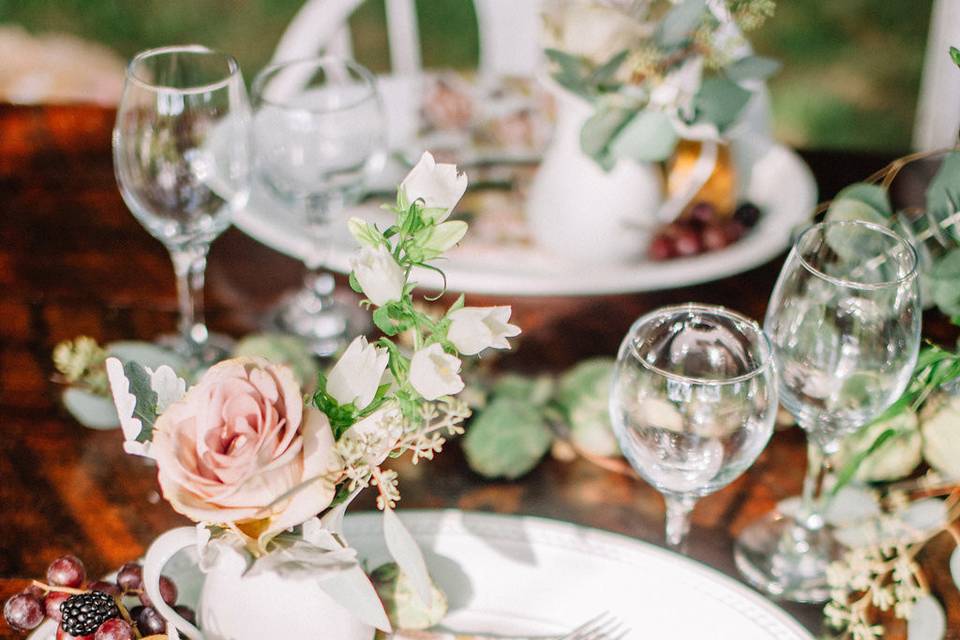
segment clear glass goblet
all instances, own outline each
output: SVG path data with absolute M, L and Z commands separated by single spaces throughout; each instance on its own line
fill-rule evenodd
M 689 516 L 697 499 L 720 489 L 738 477 L 755 461 L 771 437 L 778 404 L 776 375 L 769 343 L 757 322 L 721 307 L 688 303 L 656 310 L 636 320 L 621 344 L 612 381 L 609 412 L 622 452 L 637 472 L 663 495 L 666 502 L 666 540 L 671 547 L 682 549 L 689 529 Z
M 841 221 L 816 224 L 799 235 L 782 269 L 768 305 L 764 328 L 770 337 L 778 369 L 781 402 L 808 434 L 808 467 L 799 514 L 793 517 L 777 512 L 745 529 L 735 544 L 735 559 L 743 575 L 761 590 L 784 599 L 801 602 L 819 602 L 829 598 L 825 569 L 839 554 L 839 548 L 823 518 L 824 498 L 822 488 L 830 456 L 838 451 L 843 438 L 879 416 L 904 392 L 918 357 L 921 321 L 916 252 L 908 242 L 886 227 L 859 221 Z
M 206 260 L 211 242 L 230 225 L 233 212 L 245 206 L 249 190 L 249 134 L 250 108 L 239 65 L 232 56 L 196 45 L 150 49 L 135 56 L 126 69 L 126 79 L 113 133 L 113 153 L 116 178 L 125 203 L 141 224 L 169 250 L 176 274 L 179 309 L 179 337 L 159 341 L 166 346 L 171 346 L 196 367 L 211 364 L 225 355 L 230 340 L 209 334 L 203 318 L 203 291 Z
M 323 270 L 335 215 L 363 197 L 368 180 L 382 169 L 386 156 L 386 121 L 374 78 L 369 71 L 354 62 L 334 57 L 325 57 L 292 61 L 269 66 L 259 73 L 253 82 L 255 171 L 259 182 L 274 206 L 283 207 L 301 219 L 314 247 L 303 259 L 308 271 L 302 289 L 289 298 L 273 316 L 275 327 L 306 338 L 317 355 L 331 356 L 353 336 L 366 328 L 365 321 L 334 298 L 335 283 L 333 276 Z

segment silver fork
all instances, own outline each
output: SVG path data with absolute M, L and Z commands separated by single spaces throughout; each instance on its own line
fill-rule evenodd
M 621 640 L 629 633 L 629 629 L 608 612 L 604 612 L 574 629 L 556 640 Z
M 626 637 L 630 630 L 615 617 L 605 612 L 580 625 L 564 635 L 539 640 L 621 640 Z M 401 630 L 388 637 L 392 640 L 538 640 L 530 638 L 523 639 L 517 638 L 506 638 L 499 636 L 470 635 L 445 632 L 419 631 L 405 631 Z

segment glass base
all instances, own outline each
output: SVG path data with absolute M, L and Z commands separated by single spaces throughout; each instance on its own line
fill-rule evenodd
M 186 340 L 180 334 L 168 334 L 158 337 L 154 342 L 159 346 L 172 351 L 184 358 L 192 372 L 197 372 L 207 368 L 229 357 L 235 345 L 235 341 L 227 335 L 216 333 L 209 333 L 206 342 L 201 346 L 193 342 Z
M 803 603 L 821 603 L 829 600 L 829 589 L 826 578 L 826 570 L 830 563 L 840 558 L 841 548 L 828 527 L 808 528 L 800 521 L 776 511 L 746 528 L 735 542 L 734 553 L 736 565 L 746 580 L 759 590 L 782 600 Z
M 308 343 L 313 354 L 320 357 L 331 357 L 342 349 L 356 336 L 366 333 L 370 328 L 368 314 L 359 307 L 359 298 L 349 292 L 336 291 L 332 296 L 318 297 L 312 290 L 304 288 L 284 299 L 278 307 L 268 316 L 265 328 L 299 336 Z

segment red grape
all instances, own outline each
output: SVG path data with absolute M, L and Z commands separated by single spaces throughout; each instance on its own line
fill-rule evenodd
M 715 224 L 712 224 L 705 227 L 702 233 L 702 239 L 705 250 L 710 251 L 715 251 L 723 248 L 731 243 L 724 228 Z
M 5 603 L 3 610 L 4 617 L 8 625 L 16 631 L 25 632 L 33 629 L 40 625 L 44 618 L 44 610 L 39 600 L 35 597 L 25 593 L 20 593 L 8 599 Z
M 94 640 L 132 640 L 133 634 L 131 626 L 125 621 L 119 618 L 115 618 L 106 621 L 98 628 L 94 635 Z
M 683 228 L 678 231 L 674 241 L 675 249 L 677 255 L 683 257 L 695 255 L 701 252 L 703 247 L 700 237 L 693 229 Z
M 82 636 L 74 636 L 64 631 L 61 626 L 57 626 L 56 640 L 94 640 L 94 634 L 90 634 Z
M 142 589 L 142 566 L 136 563 L 127 563 L 122 566 L 118 572 L 116 582 L 124 591 L 137 590 Z
M 712 204 L 705 202 L 698 202 L 691 207 L 688 214 L 689 220 L 699 225 L 706 225 L 712 223 L 716 217 L 716 209 Z
M 142 608 L 136 621 L 139 632 L 145 636 L 165 633 L 166 628 L 166 624 L 164 620 L 157 610 L 150 606 Z
M 120 587 L 114 583 L 103 581 L 95 581 L 97 582 L 90 583 L 87 588 L 92 591 L 96 591 L 108 594 L 118 599 L 122 594 Z
M 648 255 L 651 260 L 658 261 L 669 259 L 675 255 L 675 250 L 672 240 L 664 234 L 657 234 L 652 240 L 648 249 Z
M 746 227 L 736 220 L 730 220 L 724 226 L 724 230 L 727 236 L 729 243 L 732 243 L 737 241 L 746 234 Z
M 59 623 L 61 619 L 61 615 L 60 606 L 65 600 L 69 598 L 71 594 L 60 592 L 49 592 L 43 601 L 46 616 L 54 620 Z
M 178 595 L 178 591 L 174 582 L 166 576 L 161 576 L 159 580 L 160 593 L 163 599 L 168 605 L 173 606 L 176 602 Z M 139 595 L 140 601 L 147 607 L 152 607 L 152 602 L 145 589 Z
M 48 584 L 56 586 L 63 586 L 73 588 L 78 588 L 84 583 L 86 575 L 83 563 L 75 556 L 68 554 L 54 560 L 49 566 L 47 570 L 46 577 Z

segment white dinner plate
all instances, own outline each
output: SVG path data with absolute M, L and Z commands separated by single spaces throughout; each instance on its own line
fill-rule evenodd
M 503 634 L 544 635 L 561 633 L 606 610 L 631 628 L 630 638 L 682 640 L 812 640 L 812 636 L 789 615 L 751 589 L 700 563 L 629 537 L 557 521 L 538 518 L 445 510 L 441 511 L 400 511 L 401 517 L 424 552 L 432 577 L 449 598 L 450 608 L 443 627 L 458 631 Z M 383 541 L 382 517 L 378 512 L 347 515 L 344 535 L 372 568 L 390 560 Z M 199 576 L 182 553 L 164 571 L 180 586 L 180 603 L 194 604 L 199 588 Z M 55 626 L 48 621 L 30 637 L 34 640 L 51 640 Z
M 808 220 L 817 202 L 816 184 L 808 167 L 792 150 L 780 145 L 772 145 L 755 161 L 743 196 L 764 211 L 760 223 L 743 238 L 725 249 L 689 258 L 655 262 L 643 259 L 623 264 L 585 266 L 562 256 L 552 254 L 529 244 L 501 244 L 477 240 L 478 234 L 468 233 L 462 245 L 453 250 L 439 266 L 445 272 L 447 289 L 460 292 L 513 296 L 564 295 L 591 295 L 638 292 L 685 286 L 718 279 L 742 272 L 767 262 L 789 246 L 794 229 Z M 248 205 L 235 219 L 236 226 L 257 240 L 285 254 L 301 259 L 313 249 L 302 219 L 267 199 L 256 187 Z M 376 202 L 348 209 L 334 220 L 327 266 L 337 272 L 348 273 L 356 245 L 347 231 L 346 220 L 352 216 L 359 216 L 381 224 L 389 224 L 389 218 Z M 439 273 L 421 270 L 414 272 L 413 280 L 426 288 L 439 289 L 445 284 Z

